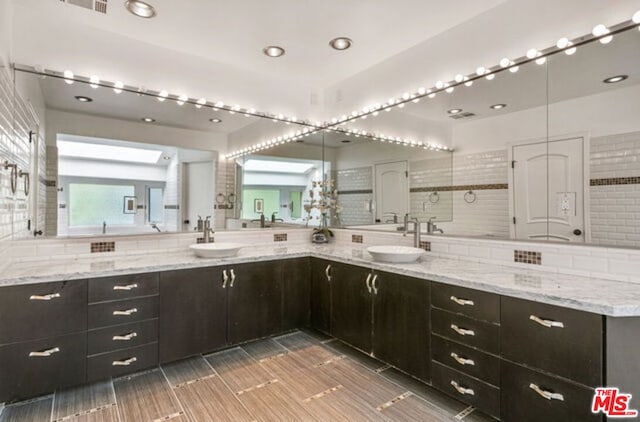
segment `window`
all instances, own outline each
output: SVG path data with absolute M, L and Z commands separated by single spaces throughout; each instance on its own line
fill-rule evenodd
M 243 203 L 242 218 L 247 219 L 256 219 L 260 218 L 260 213 L 255 212 L 256 199 L 260 203 L 265 217 L 270 218 L 273 212 L 280 212 L 280 193 L 279 189 L 245 189 L 243 191 Z
M 163 188 L 157 188 L 149 187 L 147 192 L 148 200 L 148 211 L 147 216 L 148 222 L 153 223 L 161 223 L 163 220 L 164 211 L 163 200 Z
M 69 198 L 68 202 L 69 224 L 70 227 L 90 226 L 100 226 L 105 222 L 109 225 L 134 225 L 135 221 L 135 214 L 124 214 L 124 199 L 126 196 L 135 197 L 135 186 L 123 185 L 89 184 L 79 183 L 69 183 Z

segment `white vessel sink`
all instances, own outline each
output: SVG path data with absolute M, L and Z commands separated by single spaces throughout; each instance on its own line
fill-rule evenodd
M 240 249 L 244 247 L 245 245 L 237 243 L 204 243 L 200 244 L 193 244 L 188 247 L 193 250 L 197 256 L 205 258 L 218 258 L 231 257 L 237 255 Z
M 376 246 L 368 247 L 367 250 L 373 257 L 377 261 L 393 263 L 411 263 L 416 261 L 426 252 L 422 249 L 403 246 L 396 246 L 392 245 L 390 246 Z

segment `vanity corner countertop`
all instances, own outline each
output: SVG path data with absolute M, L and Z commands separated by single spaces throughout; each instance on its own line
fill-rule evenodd
M 640 284 L 564 274 L 439 257 L 426 255 L 419 262 L 407 264 L 394 264 L 375 262 L 365 247 L 300 244 L 284 246 L 267 245 L 242 249 L 236 257 L 213 259 L 198 258 L 191 251 L 184 249 L 145 254 L 45 259 L 9 262 L 0 275 L 0 287 L 7 286 L 110 276 L 203 267 L 208 267 L 303 257 L 315 257 L 452 285 L 464 287 L 589 312 L 616 317 L 640 316 Z

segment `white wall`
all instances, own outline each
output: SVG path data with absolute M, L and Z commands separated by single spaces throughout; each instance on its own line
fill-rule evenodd
M 201 163 L 186 163 L 182 165 L 186 167 L 186 183 L 187 187 L 186 198 L 187 209 L 183 211 L 182 215 L 189 219 L 190 223 L 188 227 L 184 227 L 184 229 L 192 229 L 197 226 L 198 215 L 204 218 L 208 216 L 214 217 L 214 204 L 216 192 L 214 192 L 214 166 L 212 162 L 203 162 Z
M 4 66 L 11 62 L 11 54 L 13 34 L 13 8 L 10 0 L 0 0 L 0 66 Z
M 111 162 L 95 160 L 73 159 L 60 157 L 58 161 L 58 175 L 63 176 L 90 177 L 129 180 L 165 181 L 167 172 L 165 166 L 159 166 L 118 162 Z

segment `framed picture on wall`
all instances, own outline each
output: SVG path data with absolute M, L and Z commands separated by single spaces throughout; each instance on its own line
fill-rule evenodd
M 264 211 L 264 199 L 254 199 L 254 213 L 263 213 Z
M 136 197 L 129 196 L 125 196 L 124 198 L 123 211 L 124 214 L 135 214 L 137 210 L 137 202 Z

